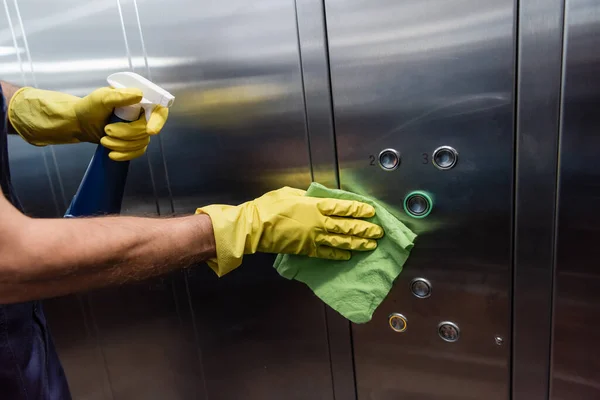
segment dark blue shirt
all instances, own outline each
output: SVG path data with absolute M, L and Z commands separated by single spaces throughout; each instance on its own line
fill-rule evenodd
M 41 302 L 35 301 L 23 303 L 0 305 L 0 400 L 67 400 L 71 399 L 66 379 L 47 325 Z M 17 208 L 22 209 L 10 182 L 10 175 L 7 146 L 7 124 L 6 111 L 7 105 L 0 87 L 0 185 L 5 197 Z

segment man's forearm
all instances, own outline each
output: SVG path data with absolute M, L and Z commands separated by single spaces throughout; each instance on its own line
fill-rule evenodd
M 0 85 L 2 89 L 2 93 L 5 99 L 7 106 L 15 93 L 20 88 L 12 84 L 10 84 L 4 81 L 0 81 Z M 9 121 L 8 124 L 8 133 L 12 134 L 16 134 L 16 131 Z
M 215 243 L 210 218 L 204 214 L 185 217 L 164 219 L 125 217 L 106 217 L 82 219 L 29 219 L 19 231 L 19 237 L 15 238 L 12 251 L 4 253 L 13 259 L 3 261 L 5 265 L 0 276 L 0 303 L 16 302 L 62 295 L 109 285 L 141 280 L 207 260 L 216 254 Z

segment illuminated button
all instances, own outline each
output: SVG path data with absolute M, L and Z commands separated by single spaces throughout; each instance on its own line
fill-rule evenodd
M 460 335 L 460 330 L 458 326 L 452 322 L 448 321 L 443 321 L 438 326 L 438 334 L 444 341 L 449 342 L 455 342 L 459 339 Z
M 387 171 L 392 171 L 398 168 L 400 161 L 400 156 L 399 152 L 393 149 L 385 149 L 380 152 L 378 159 L 379 164 L 381 168 Z
M 415 218 L 423 218 L 427 216 L 431 211 L 433 206 L 433 202 L 431 198 L 427 193 L 420 191 L 414 191 L 407 195 L 404 201 L 404 208 L 407 213 L 411 216 Z
M 407 320 L 405 316 L 401 314 L 397 313 L 394 313 L 389 316 L 389 324 L 390 328 L 396 332 L 401 332 L 399 333 L 406 331 L 407 327 Z
M 421 278 L 416 278 L 411 281 L 410 287 L 412 292 L 416 297 L 421 298 L 428 298 L 431 294 L 431 283 L 427 279 Z
M 434 166 L 441 170 L 447 170 L 453 168 L 456 164 L 458 160 L 458 152 L 453 148 L 449 146 L 442 146 L 434 150 L 432 159 Z

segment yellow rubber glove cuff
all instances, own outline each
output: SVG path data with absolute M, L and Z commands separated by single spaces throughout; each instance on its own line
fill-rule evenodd
M 117 123 L 106 125 L 115 108 L 140 103 L 143 93 L 137 89 L 115 89 L 108 87 L 101 88 L 82 98 L 59 92 L 25 87 L 18 90 L 11 99 L 8 108 L 8 117 L 11 124 L 20 136 L 29 143 L 38 146 L 84 142 L 99 143 L 113 151 L 108 154 L 111 159 L 120 161 L 129 160 L 141 156 L 146 150 L 151 136 L 160 132 L 168 117 L 168 108 L 157 106 L 148 121 L 143 117 L 131 123 Z
M 208 214 L 212 221 L 216 244 L 217 257 L 207 262 L 218 276 L 223 276 L 241 265 L 244 255 L 258 252 L 292 254 L 336 260 L 348 260 L 351 256 L 351 251 L 370 251 L 377 247 L 376 239 L 383 237 L 383 229 L 379 226 L 362 219 L 374 216 L 375 212 L 373 206 L 355 201 L 306 197 L 305 191 L 287 187 L 267 193 L 259 198 L 238 206 L 212 205 L 196 209 L 196 213 Z

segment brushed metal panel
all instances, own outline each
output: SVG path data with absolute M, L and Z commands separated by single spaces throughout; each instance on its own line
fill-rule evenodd
M 563 0 L 524 0 L 519 2 L 519 26 L 517 118 L 515 241 L 513 308 L 513 352 L 512 393 L 513 399 L 548 399 L 549 392 L 550 344 L 555 231 L 559 117 L 562 57 Z
M 52 177 L 56 175 L 56 171 L 49 162 L 50 153 L 48 149 L 32 146 L 16 135 L 9 135 L 8 140 L 10 166 L 13 186 L 26 214 L 35 217 L 54 217 L 59 215 L 59 205 Z M 4 0 L 2 6 L 1 18 L 0 45 L 3 49 L 3 54 L 0 58 L 1 66 L 0 79 L 21 86 L 32 82 L 31 76 L 24 71 L 23 63 L 28 61 L 27 56 L 20 29 L 21 28 L 14 3 Z
M 333 120 L 328 44 L 323 0 L 295 0 L 303 85 L 311 165 L 312 179 L 328 187 L 339 188 L 339 179 Z M 325 306 L 328 339 L 334 395 L 335 399 L 356 399 L 351 329 L 349 322 L 333 309 Z
M 167 8 L 163 1 L 149 0 L 138 4 L 152 79 L 176 95 L 168 126 L 161 134 L 176 213 L 189 213 L 203 205 L 213 203 L 235 204 L 261 195 L 266 191 L 286 185 L 306 188 L 311 180 L 294 3 L 268 0 L 249 2 L 234 0 L 223 2 L 180 0 L 170 2 Z M 186 271 L 190 306 L 192 310 L 198 367 L 195 380 L 203 385 L 199 398 L 239 399 L 331 399 L 333 393 L 323 305 L 302 285 L 282 279 L 272 267 L 273 257 L 269 255 L 247 256 L 243 266 L 219 280 L 205 264 Z M 182 64 L 159 69 L 155 61 L 160 60 L 182 60 Z
M 567 0 L 565 14 L 565 45 L 563 65 L 562 119 L 561 124 L 559 186 L 559 213 L 557 223 L 558 242 L 556 259 L 551 382 L 551 396 L 552 400 L 567 399 L 596 399 L 600 397 L 600 362 L 597 356 L 600 352 L 598 337 L 600 301 L 600 274 L 597 261 L 600 253 L 596 240 L 600 237 L 599 225 L 600 171 L 597 165 L 600 123 L 598 108 L 600 101 L 600 54 L 597 50 L 600 46 L 600 2 L 588 0 Z
M 329 69 L 329 57 L 323 0 L 295 0 L 303 82 L 309 142 L 313 180 L 329 187 L 339 187 L 339 182 L 335 144 L 335 137 L 333 123 L 330 76 Z
M 177 371 L 188 371 L 190 351 L 185 346 L 184 305 L 180 308 L 173 290 L 177 277 L 168 277 L 131 286 L 101 290 L 78 296 L 71 296 L 45 302 L 46 311 L 74 398 L 148 398 L 155 396 L 166 398 L 193 398 L 193 389 L 188 384 L 192 379 L 182 379 Z M 82 96 L 98 87 L 106 85 L 106 76 L 113 72 L 130 69 L 134 62 L 139 63 L 139 58 L 127 51 L 130 43 L 125 43 L 118 2 L 110 1 L 87 2 L 63 1 L 51 3 L 31 0 L 19 2 L 33 63 L 30 72 L 35 78 L 39 87 L 67 92 Z M 131 162 L 122 214 L 156 214 L 157 206 L 147 156 Z M 54 146 L 67 199 L 75 193 L 96 145 Z M 156 161 L 162 166 L 162 156 Z M 151 142 L 151 149 L 158 145 Z
M 505 399 L 509 398 L 511 260 L 513 149 L 513 89 L 515 85 L 515 3 L 509 0 L 405 1 L 352 1 L 330 0 L 325 2 L 330 52 L 336 138 L 342 188 L 376 197 L 419 235 L 412 255 L 390 294 L 368 324 L 353 326 L 358 398 Z M 422 220 L 410 219 L 402 210 L 404 195 L 417 188 L 433 193 L 435 203 L 432 214 Z M 450 145 L 459 151 L 459 161 L 455 168 L 443 172 L 431 165 L 431 154 L 439 145 Z M 389 146 L 401 152 L 401 166 L 392 173 L 371 164 L 371 157 Z M 457 343 L 445 343 L 437 334 L 438 322 L 451 320 L 461 327 L 461 336 Z M 423 276 L 433 283 L 432 297 L 420 300 L 411 294 L 409 283 L 415 276 Z M 408 330 L 402 334 L 393 332 L 387 325 L 387 316 L 398 311 L 408 317 Z M 496 345 L 495 336 L 503 337 L 502 345 Z

